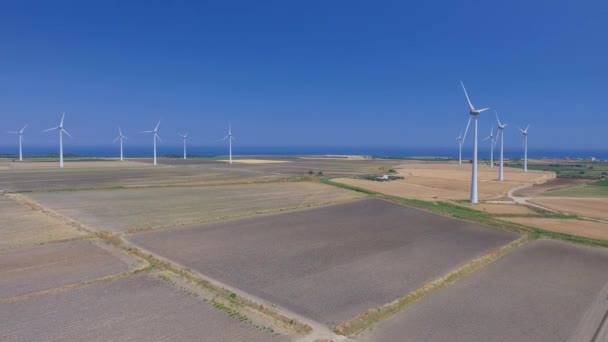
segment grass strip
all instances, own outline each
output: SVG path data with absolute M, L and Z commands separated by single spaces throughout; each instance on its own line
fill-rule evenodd
M 489 253 L 473 260 L 426 284 L 418 289 L 407 294 L 406 296 L 379 307 L 371 309 L 363 313 L 348 321 L 341 323 L 334 328 L 335 332 L 342 335 L 351 336 L 355 335 L 370 327 L 385 318 L 405 309 L 414 303 L 428 296 L 436 291 L 448 286 L 460 279 L 467 276 L 491 263 L 534 238 L 532 235 L 527 234 L 522 236 L 518 239 Z

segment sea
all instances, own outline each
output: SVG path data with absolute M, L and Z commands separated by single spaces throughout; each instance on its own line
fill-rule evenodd
M 324 155 L 360 155 L 396 158 L 421 157 L 458 158 L 458 147 L 421 147 L 389 146 L 385 147 L 373 146 L 268 146 L 243 146 L 233 145 L 233 155 L 252 156 L 266 155 L 271 156 Z M 589 159 L 593 157 L 597 160 L 608 160 L 608 147 L 604 149 L 529 149 L 528 154 L 529 158 L 539 159 L 543 158 L 552 159 Z M 66 146 L 63 152 L 67 155 L 86 157 L 117 157 L 119 153 L 118 145 L 108 145 L 106 146 Z M 224 156 L 228 154 L 227 146 L 194 146 L 188 146 L 188 155 L 205 157 Z M 24 146 L 24 156 L 33 156 L 58 155 L 58 148 L 51 146 Z M 124 146 L 124 153 L 126 157 L 148 157 L 152 155 L 152 146 Z M 157 150 L 158 156 L 180 156 L 183 152 L 181 145 L 160 145 Z M 505 158 L 523 158 L 523 148 L 505 148 Z M 17 151 L 16 146 L 0 146 L 0 156 L 16 155 Z M 489 149 L 480 148 L 478 153 L 479 159 L 489 159 L 490 155 Z M 472 156 L 472 149 L 463 147 L 463 158 L 469 160 Z M 499 158 L 499 148 L 494 151 L 494 158 Z

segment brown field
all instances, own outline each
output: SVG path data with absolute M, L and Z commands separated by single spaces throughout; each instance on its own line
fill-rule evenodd
M 263 331 L 246 322 L 240 322 L 238 317 L 232 317 L 197 297 L 180 291 L 171 285 L 148 274 L 141 274 L 81 287 L 64 292 L 54 293 L 0 304 L 0 341 L 27 341 L 31 342 L 46 341 L 207 341 L 216 342 L 249 341 L 253 342 L 272 341 L 286 341 L 287 337 L 274 335 L 269 330 Z
M 516 233 L 491 229 L 472 223 L 452 219 L 377 199 L 367 199 L 327 207 L 190 227 L 185 229 L 157 231 L 131 235 L 128 240 L 143 248 L 240 290 L 326 324 L 337 324 L 369 309 L 393 301 L 449 270 L 518 238 Z
M 391 195 L 409 198 L 428 200 L 465 200 L 469 198 L 470 190 L 471 164 L 461 165 L 450 163 L 425 163 L 414 162 L 399 165 L 394 168 L 406 179 L 389 182 L 377 182 L 358 179 L 335 179 L 335 181 Z M 498 199 L 504 197 L 510 189 L 529 184 L 543 182 L 554 177 L 554 173 L 535 171 L 531 171 L 526 174 L 517 169 L 505 168 L 505 182 L 496 181 L 498 168 L 491 169 L 488 165 L 480 165 L 478 170 L 479 178 L 479 196 L 480 200 Z
M 0 250 L 22 246 L 40 244 L 55 241 L 77 238 L 83 236 L 82 233 L 60 221 L 52 218 L 40 211 L 19 203 L 7 196 L 0 196 Z
M 130 262 L 122 255 L 114 255 L 110 252 L 97 246 L 86 240 L 53 243 L 41 246 L 27 247 L 0 252 L 0 299 L 5 299 L 34 292 L 47 290 L 67 285 L 95 279 L 127 271 L 131 265 L 135 265 L 134 261 Z
M 514 195 L 521 197 L 533 197 L 541 195 L 547 191 L 557 189 L 565 188 L 589 183 L 591 180 L 577 179 L 559 178 L 555 178 L 541 184 L 535 184 L 531 186 L 523 188 L 514 192 Z
M 88 161 L 75 161 L 65 160 L 64 169 L 87 169 L 120 168 L 141 168 L 147 165 L 137 160 L 126 160 L 121 162 L 120 160 L 110 160 Z M 58 158 L 57 161 L 32 161 L 14 162 L 5 160 L 0 163 L 0 170 L 34 170 L 57 169 L 59 164 Z
M 467 202 L 460 202 L 457 204 L 461 205 L 478 210 L 483 211 L 489 214 L 496 215 L 534 215 L 539 213 L 524 205 L 507 203 L 503 204 L 493 203 L 484 203 L 482 202 L 474 205 Z
M 608 249 L 571 244 L 559 241 L 539 240 L 530 242 L 475 273 L 425 298 L 382 322 L 363 334 L 360 341 L 465 342 L 505 341 L 530 342 L 544 342 L 565 341 L 579 330 L 581 320 L 595 302 L 604 307 L 590 322 L 590 335 L 582 336 L 574 341 L 598 341 L 591 338 L 607 309 L 605 288 L 608 284 Z
M 27 195 L 40 203 L 65 215 L 96 229 L 116 231 L 134 231 L 179 226 L 291 209 L 298 209 L 352 200 L 365 196 L 358 193 L 318 183 L 308 182 L 275 183 L 181 188 L 117 189 L 109 190 L 86 190 L 71 192 L 57 192 L 35 193 Z
M 574 214 L 586 217 L 599 219 L 608 220 L 608 198 L 556 198 L 545 197 L 541 198 L 535 198 L 528 201 L 565 213 Z
M 608 240 L 608 223 L 571 219 L 541 218 L 501 217 L 502 220 L 510 221 L 551 231 L 598 239 Z

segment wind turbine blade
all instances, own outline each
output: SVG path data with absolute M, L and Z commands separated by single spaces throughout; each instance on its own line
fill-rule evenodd
M 527 125 L 526 129 L 525 130 L 526 134 L 527 133 L 530 126 L 531 125 Z
M 160 124 L 160 120 L 159 120 L 154 130 L 154 131 L 158 131 L 159 126 Z
M 159 139 L 158 140 L 162 142 L 162 140 L 158 134 L 155 134 L 155 137 Z
M 62 127 L 64 122 L 65 113 L 65 111 L 62 115 L 59 127 Z
M 113 140 L 113 144 L 114 143 L 119 139 L 122 137 L 120 137 L 121 136 L 117 137 Z
M 465 129 L 465 132 L 463 136 L 462 142 L 463 146 L 466 139 L 467 134 L 471 121 L 471 116 L 469 116 L 469 119 L 467 125 Z
M 481 141 L 486 141 L 492 137 L 489 136 L 485 138 Z
M 477 110 L 478 114 L 479 113 L 489 110 L 491 108 L 485 108 Z
M 71 138 L 73 138 L 65 129 L 61 129 L 63 133 L 64 133 Z
M 25 124 L 23 128 L 21 129 L 19 133 L 22 134 L 28 125 L 29 124 Z
M 498 126 L 502 126 L 500 121 L 499 118 L 498 113 L 495 109 L 495 113 L 498 124 Z
M 520 127 L 518 127 L 519 131 L 522 133 L 524 133 L 524 130 Z
M 468 96 L 468 94 L 464 85 L 462 81 L 460 81 L 461 84 L 467 100 L 467 102 L 471 111 L 475 110 Z
M 120 125 L 118 128 L 119 134 L 119 136 L 122 136 L 123 135 L 121 129 Z
M 42 132 L 46 132 L 58 129 L 60 127 L 52 127 L 54 128 L 50 128 L 42 131 Z
M 138 132 L 141 133 L 154 133 L 154 131 L 140 131 L 142 132 Z
M 220 140 L 223 141 L 227 139 L 230 135 L 226 135 L 225 137 Z

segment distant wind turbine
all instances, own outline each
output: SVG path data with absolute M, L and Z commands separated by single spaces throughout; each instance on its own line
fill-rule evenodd
M 462 148 L 463 142 L 462 131 L 459 136 L 456 139 L 458 143 L 459 149 L 459 164 L 462 164 Z
M 119 135 L 114 139 L 114 143 L 115 142 L 118 140 L 120 140 L 120 160 L 123 161 L 123 139 L 129 140 L 128 139 L 126 136 L 124 136 L 121 130 L 120 125 L 118 128 Z
M 528 160 L 527 156 L 528 144 L 528 134 L 529 124 L 524 131 L 520 127 L 519 129 L 522 134 L 523 134 L 524 142 L 524 172 L 527 172 L 528 170 Z
M 221 140 L 225 140 L 228 139 L 229 143 L 229 164 L 232 164 L 232 141 L 235 140 L 231 132 L 231 123 L 229 126 L 228 134 Z
M 474 137 L 473 158 L 473 162 L 471 184 L 471 188 L 470 203 L 478 203 L 477 178 L 477 155 L 478 133 L 478 115 L 483 112 L 490 108 L 477 109 L 472 105 L 465 87 L 461 80 L 461 84 L 466 97 L 469 108 L 470 119 L 468 120 L 474 119 Z M 467 127 L 468 130 L 468 124 Z
M 506 123 L 501 123 L 498 116 L 498 112 L 495 112 L 497 121 L 497 126 L 498 130 L 497 137 L 497 139 L 499 134 L 500 136 L 500 154 L 499 175 L 499 181 L 504 181 L 504 130 L 507 125 Z
M 23 133 L 26 127 L 27 127 L 27 123 L 20 131 L 12 131 L 7 133 L 14 134 L 18 134 L 19 150 L 19 161 L 23 161 L 22 145 L 23 139 Z
M 157 143 L 157 139 L 162 142 L 162 140 L 158 134 L 160 122 L 159 120 L 154 130 L 140 132 L 143 133 L 152 133 L 153 135 L 153 165 L 157 165 L 157 149 L 156 147 Z
M 186 143 L 187 137 L 189 133 L 188 132 L 184 134 L 183 135 L 179 133 L 177 134 L 182 138 L 183 142 L 183 159 L 186 160 L 187 158 L 186 147 Z
M 63 133 L 64 133 L 71 138 L 72 137 L 64 128 L 64 123 L 65 111 L 62 115 L 61 120 L 59 126 L 51 128 L 48 129 L 43 131 L 44 132 L 55 130 L 59 130 L 59 136 L 60 156 L 59 154 L 60 160 L 60 168 L 64 168 L 63 147 Z
M 493 133 L 493 124 L 491 127 L 491 131 L 490 135 L 483 140 L 484 141 L 490 140 L 490 167 L 493 168 L 494 166 L 493 152 L 494 152 L 495 141 Z

